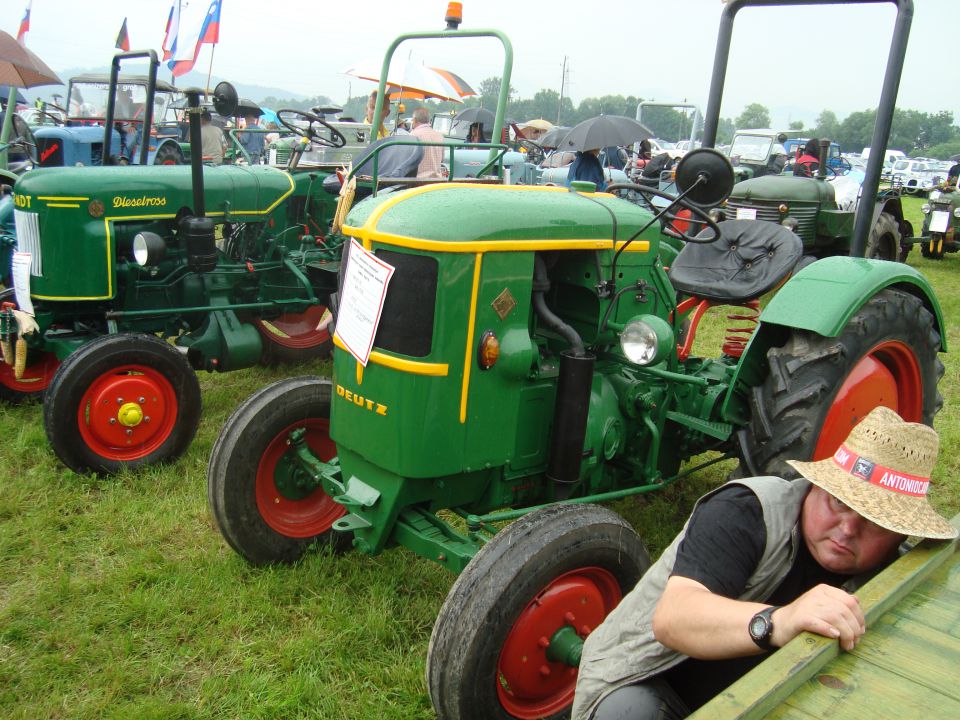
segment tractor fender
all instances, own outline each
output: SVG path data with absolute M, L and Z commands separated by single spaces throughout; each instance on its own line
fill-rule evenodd
M 793 328 L 811 331 L 826 337 L 837 337 L 854 314 L 872 297 L 884 288 L 895 287 L 918 297 L 933 315 L 936 328 L 941 338 L 941 352 L 947 352 L 946 332 L 941 307 L 928 280 L 917 270 L 903 263 L 841 256 L 832 256 L 809 264 L 783 285 L 769 302 L 760 317 L 760 321 L 735 370 L 723 404 L 722 412 L 725 418 L 738 423 L 746 420 L 744 400 L 747 389 L 761 382 L 766 372 L 767 350 L 786 341 L 787 330 Z

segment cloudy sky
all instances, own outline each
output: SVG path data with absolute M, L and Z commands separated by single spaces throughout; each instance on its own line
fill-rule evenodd
M 511 40 L 514 52 L 512 84 L 521 97 L 531 97 L 542 88 L 560 89 L 565 58 L 569 69 L 564 92 L 575 101 L 607 94 L 630 94 L 663 101 L 687 100 L 705 107 L 722 0 L 464 0 L 464 27 L 501 29 Z M 896 11 L 891 2 L 856 6 L 743 9 L 737 16 L 722 115 L 734 118 L 748 102 L 760 102 L 772 110 L 775 125 L 799 119 L 811 124 L 824 107 L 840 115 L 876 106 Z M 281 88 L 306 96 L 327 95 L 338 103 L 375 86 L 342 73 L 361 59 L 379 59 L 398 33 L 442 29 L 445 0 L 358 0 L 223 0 L 220 41 L 213 53 L 213 74 L 226 79 Z M 33 0 L 28 46 L 55 70 L 109 65 L 118 30 L 125 16 L 133 49 L 160 49 L 171 0 L 83 0 Z M 955 74 L 943 69 L 960 62 L 956 42 L 960 21 L 959 0 L 915 0 L 915 11 L 898 106 L 929 112 L 949 109 L 960 123 L 960 96 Z M 503 55 L 499 40 L 479 39 L 467 41 L 409 41 L 397 51 L 421 61 L 450 68 L 476 87 L 485 78 L 502 73 Z M 15 35 L 28 0 L 4 0 L 0 5 L 0 28 Z M 205 13 L 210 0 L 190 0 L 183 17 Z M 195 69 L 208 71 L 212 46 L 203 46 Z M 934 78 L 952 78 L 950 88 Z

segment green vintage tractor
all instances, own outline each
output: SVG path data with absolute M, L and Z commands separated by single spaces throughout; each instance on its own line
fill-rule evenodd
M 945 183 L 941 187 L 930 192 L 929 199 L 922 207 L 924 218 L 921 237 L 917 239 L 923 257 L 939 260 L 943 258 L 945 253 L 954 253 L 960 250 L 960 190 L 955 177 L 952 183 Z
M 31 171 L 17 181 L 14 194 L 0 198 L 0 224 L 8 257 L 14 236 L 16 251 L 4 271 L 5 288 L 0 295 L 0 337 L 16 356 L 0 364 L 0 399 L 10 401 L 44 395 L 44 421 L 49 441 L 59 458 L 75 471 L 104 473 L 177 457 L 191 442 L 200 416 L 200 393 L 195 370 L 230 371 L 262 362 L 301 361 L 330 354 L 328 294 L 336 289 L 341 240 L 327 235 L 337 198 L 321 188 L 330 171 L 291 173 L 265 166 L 203 167 L 196 155 L 191 166 L 50 168 Z M 236 93 L 220 86 L 216 102 L 227 115 Z M 197 110 L 200 90 L 186 91 Z M 194 145 L 199 147 L 199 125 L 193 122 Z M 342 144 L 344 138 L 333 135 L 330 144 Z
M 803 249 L 798 236 L 778 224 L 747 220 L 716 222 L 702 209 L 723 201 L 733 184 L 733 167 L 720 153 L 706 148 L 688 153 L 677 170 L 678 195 L 658 212 L 615 196 L 621 190 L 663 197 L 664 191 L 628 184 L 597 194 L 591 187 L 515 187 L 462 183 L 435 184 L 367 198 L 354 206 L 343 229 L 352 239 L 342 272 L 332 379 L 306 376 L 279 381 L 250 396 L 228 419 L 213 448 L 208 471 L 208 500 L 225 541 L 252 564 L 295 561 L 314 544 L 375 554 L 398 544 L 458 574 L 434 627 L 427 656 L 427 689 L 441 720 L 562 718 L 572 702 L 582 643 L 646 570 L 650 560 L 634 528 L 597 503 L 658 490 L 682 478 L 681 462 L 710 450 L 708 463 L 738 457 L 744 473 L 791 475 L 784 459 L 828 457 L 862 414 L 882 403 L 908 419 L 930 423 L 940 407 L 944 321 L 932 289 L 916 270 L 901 264 L 850 257 L 826 258 L 793 275 Z M 714 355 L 697 356 L 691 350 L 703 312 L 714 304 L 734 306 L 729 337 Z M 666 270 L 661 257 L 662 221 L 683 210 L 704 226 Z M 761 314 L 756 299 L 779 288 Z

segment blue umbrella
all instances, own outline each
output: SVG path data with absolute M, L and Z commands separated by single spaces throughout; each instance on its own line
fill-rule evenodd
M 266 108 L 262 108 L 262 113 L 260 117 L 260 120 L 265 123 L 267 122 L 271 122 L 279 126 L 280 122 L 278 115 L 273 111 Z

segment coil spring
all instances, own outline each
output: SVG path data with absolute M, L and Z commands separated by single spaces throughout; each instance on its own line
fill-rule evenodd
M 754 299 L 742 304 L 740 312 L 727 315 L 727 319 L 732 322 L 749 324 L 745 326 L 732 326 L 726 328 L 722 350 L 725 355 L 734 358 L 740 358 L 757 324 L 760 313 L 758 300 Z

